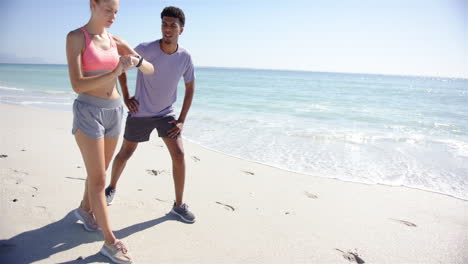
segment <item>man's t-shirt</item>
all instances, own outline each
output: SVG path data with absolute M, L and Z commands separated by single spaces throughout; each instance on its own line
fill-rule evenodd
M 135 117 L 161 117 L 173 114 L 173 105 L 177 97 L 177 86 L 182 75 L 185 83 L 192 82 L 195 78 L 193 63 L 189 52 L 179 45 L 177 51 L 172 54 L 167 54 L 162 51 L 160 47 L 160 39 L 152 42 L 142 43 L 135 48 L 135 51 L 147 61 L 154 65 L 154 73 L 150 75 L 146 75 L 138 70 L 136 84 L 135 99 L 139 102 L 138 111 L 130 116 Z

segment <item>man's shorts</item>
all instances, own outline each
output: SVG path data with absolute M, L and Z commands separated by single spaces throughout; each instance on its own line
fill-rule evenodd
M 129 114 L 127 117 L 124 135 L 124 139 L 128 141 L 135 142 L 144 142 L 148 141 L 153 130 L 156 129 L 159 137 L 170 138 L 167 131 L 176 125 L 168 122 L 176 120 L 174 116 L 154 117 L 133 117 Z
M 101 98 L 85 94 L 80 94 L 74 102 L 73 107 L 73 123 L 72 134 L 75 134 L 79 128 L 86 136 L 93 138 L 112 138 L 117 137 L 120 135 L 124 111 L 123 105 L 120 98 L 114 99 L 109 99 Z

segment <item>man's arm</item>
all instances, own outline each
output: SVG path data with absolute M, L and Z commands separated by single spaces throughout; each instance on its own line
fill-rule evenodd
M 194 94 L 194 91 L 195 81 L 191 81 L 193 82 L 185 83 L 185 87 L 186 87 L 184 99 L 183 104 L 180 115 L 179 116 L 178 121 L 184 123 L 189 110 L 190 109 Z
M 181 112 L 178 119 L 174 121 L 170 121 L 170 123 L 174 123 L 176 125 L 168 131 L 168 133 L 169 137 L 174 138 L 176 137 L 182 132 L 184 123 L 186 119 L 189 109 L 190 109 L 194 94 L 195 81 L 192 81 L 188 83 L 185 83 L 185 89 L 186 87 L 184 99 L 182 107 Z
M 138 109 L 139 102 L 132 96 L 129 95 L 129 93 L 127 83 L 127 77 L 125 72 L 118 77 L 119 83 L 121 87 L 122 94 L 124 101 L 125 104 L 131 113 L 136 113 Z
M 112 36 L 117 46 L 119 55 L 126 55 L 141 56 L 132 48 L 131 48 L 129 44 L 124 40 L 116 36 Z M 141 66 L 137 68 L 145 74 L 153 74 L 154 72 L 154 68 L 153 64 L 152 64 L 147 61 L 143 59 Z M 138 59 L 136 57 L 135 60 L 135 64 L 138 63 Z

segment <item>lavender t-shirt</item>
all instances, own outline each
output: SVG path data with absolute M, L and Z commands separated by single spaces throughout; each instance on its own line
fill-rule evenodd
M 177 51 L 172 54 L 167 54 L 162 51 L 160 47 L 160 39 L 152 42 L 142 43 L 135 48 L 135 51 L 147 61 L 154 65 L 154 73 L 150 75 L 145 75 L 139 70 L 137 74 L 135 97 L 139 101 L 138 111 L 130 116 L 135 117 L 160 117 L 169 115 L 173 115 L 173 106 L 177 97 L 177 85 L 182 76 L 184 77 L 184 82 L 187 83 L 191 82 L 195 79 L 194 68 L 190 54 L 188 51 L 179 45 Z

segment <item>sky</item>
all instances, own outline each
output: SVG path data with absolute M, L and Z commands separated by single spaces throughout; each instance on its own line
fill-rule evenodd
M 415 75 L 468 78 L 468 0 L 264 0 L 174 0 L 170 1 L 142 0 L 120 0 L 120 8 L 116 21 L 108 31 L 122 38 L 135 47 L 140 43 L 161 38 L 160 13 L 165 6 L 173 5 L 183 9 L 186 16 L 186 24 L 179 43 L 190 51 L 196 66 L 271 69 L 304 70 L 309 71 Z M 90 17 L 89 0 L 0 0 L 0 62 L 66 64 L 65 39 L 67 33 L 87 23 Z

